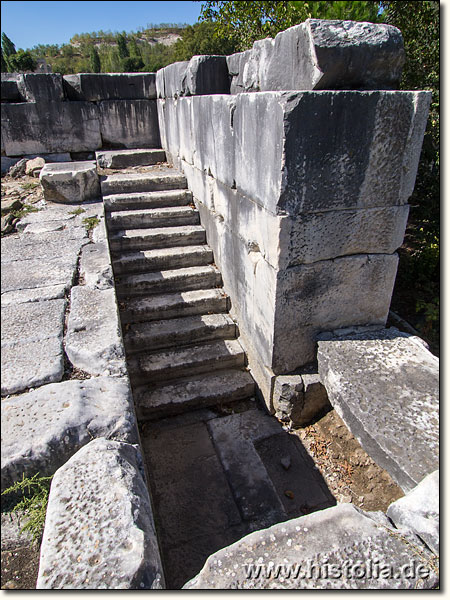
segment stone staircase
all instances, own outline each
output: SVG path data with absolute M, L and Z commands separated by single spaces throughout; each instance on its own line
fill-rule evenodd
M 102 177 L 101 188 L 106 214 L 109 239 L 128 367 L 138 419 L 152 419 L 181 413 L 187 410 L 250 398 L 254 393 L 254 382 L 246 368 L 245 354 L 238 340 L 238 327 L 228 314 L 230 302 L 222 287 L 222 277 L 214 262 L 213 254 L 206 242 L 206 233 L 202 227 L 184 176 L 164 163 L 151 164 L 161 160 L 161 150 L 149 151 L 136 151 L 136 163 L 133 167 L 132 151 L 109 151 L 107 161 L 97 152 L 97 165 L 126 165 L 123 169 Z

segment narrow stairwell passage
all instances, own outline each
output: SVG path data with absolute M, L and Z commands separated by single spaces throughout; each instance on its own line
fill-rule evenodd
M 167 165 L 153 162 L 161 160 L 162 151 L 136 151 L 136 162 L 133 167 L 132 151 L 112 151 L 111 164 L 126 166 L 121 170 L 101 169 L 101 184 L 128 367 L 138 419 L 167 585 L 173 589 L 180 587 L 200 570 L 208 556 L 254 530 L 332 505 L 335 501 L 308 455 L 297 439 L 284 432 L 278 422 L 259 408 L 255 399 L 255 384 L 246 367 L 245 354 L 240 344 L 238 327 L 229 315 L 230 301 L 222 287 L 222 280 L 184 176 Z

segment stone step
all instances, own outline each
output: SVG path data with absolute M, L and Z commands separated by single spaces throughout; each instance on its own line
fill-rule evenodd
M 190 267 L 125 276 L 116 277 L 116 292 L 120 298 L 150 294 L 173 293 L 177 291 L 182 292 L 190 290 L 203 289 L 218 287 L 222 285 L 222 280 L 220 272 L 214 265 L 207 265 L 206 266 Z
M 157 208 L 171 206 L 184 206 L 192 203 L 192 194 L 189 190 L 181 189 L 165 190 L 151 192 L 147 192 L 123 194 L 113 194 L 104 196 L 103 200 L 106 211 L 114 211 L 149 208 Z
M 216 405 L 222 403 L 228 403 L 252 397 L 255 392 L 255 384 L 253 379 L 247 371 L 239 369 L 228 369 L 212 373 L 201 374 L 196 377 L 191 377 L 180 379 L 168 384 L 157 387 L 142 386 L 135 389 L 133 395 L 136 405 L 138 419 L 146 420 L 179 414 L 187 410 Z
M 209 314 L 138 323 L 125 325 L 123 338 L 126 351 L 130 354 L 146 350 L 152 350 L 189 345 L 194 343 L 222 339 L 236 339 L 237 330 L 236 325 L 229 315 L 223 314 Z
M 162 350 L 152 353 L 144 353 L 131 356 L 128 360 L 129 375 L 133 386 L 145 383 L 172 379 L 225 369 L 245 366 L 245 353 L 237 340 L 221 340 L 216 342 L 203 343 L 174 350 Z
M 115 275 L 148 271 L 165 270 L 185 267 L 206 265 L 213 262 L 213 251 L 206 245 L 200 245 L 196 246 L 187 246 L 128 252 L 121 255 L 112 262 Z
M 142 229 L 120 230 L 111 232 L 109 236 L 110 247 L 112 251 L 129 250 L 147 250 L 152 249 L 204 244 L 206 243 L 206 233 L 203 227 L 199 225 L 194 225 L 190 226 L 184 226 L 160 228 L 148 229 Z
M 119 305 L 122 324 L 165 319 L 169 319 L 193 315 L 199 315 L 220 313 L 229 311 L 229 298 L 225 293 L 222 288 L 215 288 L 211 289 L 204 289 L 168 294 L 156 295 L 144 298 L 137 298 L 131 299 L 126 302 L 119 302 Z
M 101 178 L 101 189 L 102 195 L 143 192 L 174 189 L 183 189 L 187 187 L 186 177 L 177 171 L 173 170 L 168 172 L 144 173 L 119 173 Z
M 99 151 L 95 153 L 98 167 L 103 168 L 120 169 L 135 166 L 144 166 L 153 165 L 157 163 L 165 162 L 166 158 L 165 150 L 160 149 L 127 149 L 123 150 Z
M 127 210 L 110 213 L 107 219 L 108 230 L 172 227 L 188 225 L 198 225 L 200 221 L 198 210 L 188 206 L 181 207 L 172 207 L 154 208 L 138 210 Z

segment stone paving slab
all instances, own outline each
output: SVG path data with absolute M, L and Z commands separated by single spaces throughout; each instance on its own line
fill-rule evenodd
M 2 316 L 1 341 L 2 353 L 1 369 L 2 377 L 1 394 L 5 395 L 19 392 L 27 388 L 61 380 L 64 372 L 63 343 L 64 315 L 66 303 L 65 299 L 55 299 L 46 301 L 3 306 L 1 310 Z
M 65 348 L 69 359 L 73 365 L 93 375 L 125 375 L 127 371 L 121 335 L 114 288 L 104 289 L 97 289 L 86 286 L 74 286 L 71 291 L 71 303 L 65 342 Z
M 1 240 L 1 262 L 5 264 L 17 261 L 36 259 L 49 260 L 58 257 L 65 257 L 67 258 L 77 256 L 82 245 L 88 242 L 88 236 L 85 228 L 78 227 L 74 227 L 67 230 L 44 233 L 37 235 L 25 235 L 9 236 Z
M 7 292 L 1 294 L 1 306 L 16 305 L 31 302 L 37 302 L 55 299 L 59 299 L 65 297 L 66 285 L 61 284 L 59 285 L 53 285 L 30 289 L 14 290 Z
M 77 263 L 77 259 L 76 255 L 69 256 L 65 257 L 56 257 L 50 260 L 43 260 L 39 258 L 20 261 L 16 261 L 9 263 L 7 268 L 3 268 L 1 274 L 1 285 L 2 293 L 18 290 L 41 288 L 50 285 L 63 285 L 67 290 L 71 285 L 76 271 Z
M 42 543 L 37 589 L 111 589 L 160 589 L 165 586 L 151 506 L 142 468 L 142 459 L 138 445 L 102 439 L 92 440 L 55 473 L 51 488 Z
M 425 477 L 439 467 L 439 360 L 429 352 L 420 338 L 401 332 L 394 328 L 369 331 L 355 328 L 320 335 L 318 345 L 318 360 L 320 377 L 327 390 L 330 402 L 369 455 L 392 476 L 404 491 L 409 491 Z
M 137 439 L 137 432 L 130 388 L 127 378 L 98 377 L 86 380 L 71 380 L 47 385 L 35 390 L 2 401 L 1 407 L 2 429 L 2 489 L 25 476 L 29 476 L 38 472 L 42 475 L 51 475 L 83 446 L 96 437 L 103 437 L 135 443 Z
M 395 530 L 383 513 L 366 513 L 349 504 L 342 504 L 282 523 L 277 524 L 263 531 L 257 531 L 210 556 L 201 572 L 182 589 L 408 589 L 430 589 L 439 582 L 438 567 L 433 556 L 412 532 Z

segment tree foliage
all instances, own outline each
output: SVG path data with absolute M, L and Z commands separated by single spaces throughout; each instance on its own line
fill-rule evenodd
M 221 37 L 216 32 L 215 24 L 211 22 L 205 21 L 188 27 L 183 32 L 182 38 L 177 41 L 174 47 L 174 57 L 176 61 L 182 61 L 189 60 L 192 56 L 205 54 L 216 55 L 226 55 L 231 54 L 237 51 L 238 47 L 234 39 Z
M 8 37 L 5 33 L 2 33 L 1 40 L 1 66 L 2 72 L 17 72 L 34 71 L 36 67 L 36 62 L 30 52 L 22 49 L 16 50 L 15 45 Z
M 372 1 L 317 1 L 313 2 L 299 1 L 288 2 L 276 1 L 209 1 L 203 2 L 200 19 L 214 23 L 216 36 L 224 40 L 231 41 L 240 51 L 250 48 L 255 40 L 271 37 L 291 26 L 302 23 L 308 18 L 335 19 L 346 19 L 376 22 L 378 18 L 379 3 Z
M 97 48 L 94 45 L 91 49 L 90 54 L 90 65 L 92 73 L 100 73 L 101 71 L 101 63 L 99 55 Z

